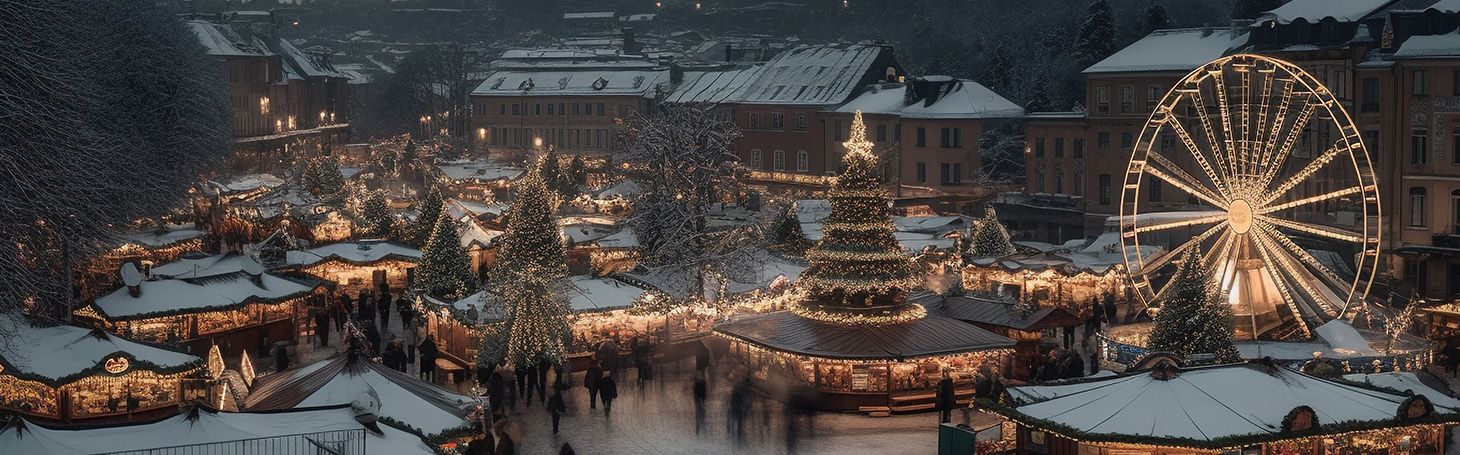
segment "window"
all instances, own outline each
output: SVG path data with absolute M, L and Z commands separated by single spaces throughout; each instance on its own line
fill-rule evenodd
M 798 150 L 796 157 L 796 170 L 799 172 L 807 172 L 809 168 L 809 157 L 807 151 L 803 150 Z
M 1423 165 L 1427 163 L 1427 148 L 1428 140 L 1427 129 L 1420 128 L 1412 130 L 1411 145 L 1411 165 Z
M 1102 174 L 1098 176 L 1098 201 L 1100 205 L 1111 205 L 1111 176 L 1107 174 Z
M 1065 147 L 1064 138 L 1060 137 L 1054 139 L 1054 158 L 1064 158 L 1064 153 Z
M 917 162 L 915 167 L 916 171 L 916 182 L 926 182 L 926 163 L 922 162 Z
M 534 103 L 533 115 L 542 115 L 542 105 L 539 103 Z
M 887 142 L 887 129 L 885 125 L 877 125 L 875 131 L 875 142 Z
M 1110 99 L 1108 87 L 1104 86 L 1101 86 L 1096 88 L 1096 104 L 1098 113 L 1109 113 L 1109 108 Z
M 1083 159 L 1084 145 L 1083 138 L 1074 138 L 1073 141 L 1073 146 L 1072 157 L 1075 159 Z
M 522 114 L 521 110 L 521 106 L 518 104 L 512 104 L 512 115 L 520 115 Z
M 1121 87 L 1121 97 L 1120 112 L 1124 114 L 1132 113 L 1134 110 L 1134 100 L 1135 98 L 1133 86 L 1126 85 Z
M 1110 143 L 1110 137 L 1109 132 L 1102 131 L 1097 133 L 1097 148 L 1104 149 L 1109 147 Z
M 1045 193 L 1045 171 L 1041 168 L 1036 170 L 1035 177 L 1033 184 L 1034 192 L 1037 193 Z
M 759 129 L 761 124 L 760 119 L 760 113 L 749 113 L 749 129 Z
M 1451 234 L 1460 234 L 1460 190 L 1455 190 L 1451 192 L 1452 206 L 1452 226 Z
M 784 115 L 780 113 L 771 113 L 771 129 L 784 129 Z
M 1427 95 L 1428 93 L 1427 77 L 1426 70 L 1413 70 L 1412 77 L 1412 95 Z
M 1146 108 L 1149 110 L 1153 110 L 1160 101 L 1161 94 L 1159 86 L 1153 85 L 1147 86 L 1146 97 Z
M 773 150 L 773 170 L 780 171 L 785 170 L 785 161 L 784 152 L 781 150 Z
M 1346 77 L 1347 73 L 1343 69 L 1339 69 L 1333 71 L 1329 81 L 1329 87 L 1331 91 L 1337 98 L 1344 99 L 1348 99 L 1348 96 L 1346 84 Z
M 1061 169 L 1056 169 L 1053 180 L 1054 186 L 1053 193 L 1058 194 L 1064 194 L 1063 173 Z
M 953 128 L 953 147 L 963 148 L 963 128 Z
M 507 105 L 508 104 L 504 103 L 499 105 L 499 115 L 506 115 L 507 107 Z
M 940 181 L 939 181 L 941 185 L 947 185 L 951 184 L 951 163 L 941 163 L 940 166 Z
M 808 128 L 808 120 L 806 114 L 801 114 L 796 114 L 795 127 L 796 131 L 806 131 Z
M 1379 78 L 1364 78 L 1362 84 L 1361 112 L 1379 112 Z M 1460 75 L 1460 71 L 1457 71 L 1457 75 Z
M 1072 176 L 1072 194 L 1078 196 L 1083 196 L 1083 175 L 1080 171 L 1075 171 Z
M 1452 136 L 1451 141 L 1453 145 L 1452 156 L 1452 164 L 1460 164 L 1460 127 L 1452 129 Z
M 1426 189 L 1422 187 L 1414 187 L 1409 190 L 1410 200 L 1410 214 L 1408 218 L 1408 225 L 1414 227 L 1421 227 L 1425 226 L 1425 205 Z
M 566 104 L 564 103 L 558 103 L 558 108 L 557 110 L 559 115 L 567 115 Z
M 961 184 L 962 171 L 961 168 L 961 163 L 952 163 L 952 180 L 953 184 Z
M 596 106 L 596 115 L 599 116 L 604 116 L 605 114 L 605 105 L 602 103 L 597 103 Z
M 1370 153 L 1369 159 L 1373 161 L 1371 150 L 1378 150 L 1380 146 L 1380 134 L 1378 130 L 1367 130 L 1362 133 L 1362 139 L 1364 143 L 1366 151 Z
M 901 124 L 894 124 L 893 128 L 892 139 L 895 142 L 901 142 Z
M 547 115 L 556 115 L 555 105 L 552 103 L 548 103 L 547 106 Z
M 922 127 L 918 127 L 916 130 L 916 146 L 923 147 L 921 146 L 926 146 L 926 130 Z
M 940 147 L 945 148 L 952 148 L 951 128 L 940 128 Z
M 1133 133 L 1129 132 L 1121 132 L 1121 148 L 1126 149 L 1131 148 L 1133 144 Z
M 759 149 L 752 149 L 750 155 L 750 167 L 753 169 L 762 169 L 762 151 Z
M 1035 139 L 1035 146 L 1034 151 L 1035 157 L 1045 157 L 1045 138 L 1041 137 Z
M 1148 195 L 1148 202 L 1160 202 L 1162 199 L 1162 191 L 1164 182 L 1156 178 L 1152 178 L 1148 186 L 1149 190 Z

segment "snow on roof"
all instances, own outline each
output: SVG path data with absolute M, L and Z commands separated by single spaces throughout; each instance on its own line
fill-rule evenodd
M 344 242 L 325 245 L 302 251 L 286 251 L 286 263 L 290 265 L 307 266 L 327 260 L 338 260 L 355 264 L 366 264 L 388 259 L 396 259 L 414 262 L 421 258 L 420 251 L 403 245 L 387 242 Z
M 443 161 L 436 164 L 438 170 L 454 181 L 471 180 L 481 181 L 510 180 L 515 179 L 524 172 L 520 169 L 503 164 L 481 161 L 459 160 L 457 161 Z
M 96 373 L 105 374 L 101 368 L 104 361 L 119 354 L 127 356 L 133 360 L 153 364 L 160 371 L 174 372 L 200 365 L 202 358 L 127 340 L 100 330 L 63 325 L 46 327 L 32 324 L 21 317 L 0 315 L 0 332 L 13 333 L 15 338 L 0 344 L 0 364 L 4 364 L 3 374 L 21 377 L 40 378 L 55 384 L 69 381 L 83 375 Z
M 1423 395 L 1436 405 L 1454 409 L 1460 409 L 1460 400 L 1452 396 L 1448 389 L 1442 381 L 1426 374 L 1424 379 L 1414 372 L 1392 372 L 1348 374 L 1342 377 L 1346 380 L 1391 389 L 1401 392 L 1411 392 L 1416 395 Z
M 248 396 L 246 408 L 252 410 L 287 409 L 348 404 L 372 392 L 379 398 L 379 415 L 413 426 L 428 436 L 471 425 L 465 418 L 474 402 L 472 397 L 455 393 L 363 358 L 351 360 L 347 354 L 279 374 L 261 377 Z
M 602 311 L 630 307 L 646 290 L 615 279 L 585 276 L 574 276 L 569 278 L 572 288 L 569 292 L 570 296 L 570 308 L 575 312 L 585 312 Z
M 639 14 L 632 14 L 620 17 L 619 16 L 619 20 L 625 22 L 633 22 L 650 21 L 654 20 L 657 16 L 657 14 L 651 13 L 641 13 Z
M 1460 0 L 1439 0 L 1425 9 L 1432 9 L 1444 13 L 1452 13 L 1460 11 Z
M 935 234 L 944 234 L 964 228 L 963 218 L 956 216 L 893 216 L 893 224 L 898 232 L 913 232 Z
M 636 232 L 632 227 L 625 227 L 612 234 L 598 239 L 595 243 L 601 248 L 636 248 L 640 246 Z
M 159 233 L 153 228 L 123 233 L 118 236 L 123 240 L 137 245 L 155 248 L 168 246 L 176 243 L 203 237 L 206 233 L 198 229 L 191 223 L 184 224 L 167 224 L 165 232 Z
M 498 71 L 491 74 L 473 91 L 472 96 L 520 96 L 526 93 L 543 96 L 653 96 L 657 86 L 668 79 L 668 69 L 625 70 L 617 69 L 568 71 L 552 70 L 520 70 Z
M 1450 58 L 1460 56 L 1460 30 L 1458 32 L 1439 35 L 1417 36 L 1412 36 L 1406 40 L 1394 54 L 1393 59 Z
M 1159 380 L 1147 371 L 1065 385 L 1018 387 L 1009 389 L 1012 396 L 1035 402 L 1016 407 L 1017 412 L 1033 418 L 1046 420 L 1087 434 L 1163 438 L 1199 441 L 1213 441 L 1225 438 L 1279 434 L 1286 415 L 1299 406 L 1309 406 L 1316 412 L 1318 421 L 1323 423 L 1388 421 L 1393 419 L 1405 397 L 1310 376 L 1282 366 L 1234 364 L 1210 367 L 1185 369 L 1169 380 Z M 1457 409 L 1436 405 L 1438 412 L 1454 413 Z
M 294 70 L 305 76 L 312 77 L 349 78 L 348 74 L 340 71 L 330 64 L 324 57 L 303 51 L 288 40 L 280 38 L 277 46 L 281 54 Z
M 261 188 L 275 188 L 286 184 L 285 180 L 271 174 L 248 174 L 238 176 L 226 183 L 219 183 L 223 190 L 228 193 L 249 191 Z
M 1309 23 L 1316 23 L 1327 18 L 1332 18 L 1340 22 L 1354 22 L 1394 1 L 1392 0 L 1293 0 L 1278 8 L 1261 14 L 1253 25 L 1254 27 L 1266 21 L 1274 21 L 1285 24 L 1302 20 Z
M 55 455 L 85 453 L 141 453 L 164 448 L 183 446 L 204 446 L 215 444 L 212 448 L 226 448 L 226 442 L 356 430 L 364 430 L 364 455 L 431 455 L 436 453 L 418 437 L 408 432 L 384 425 L 379 425 L 383 435 L 363 429 L 350 405 L 261 413 L 199 410 L 197 421 L 192 421 L 186 413 L 151 423 L 114 425 L 82 429 L 54 429 L 27 422 L 23 426 L 13 425 L 0 428 L 0 454 Z
M 249 259 L 244 254 L 233 252 L 225 254 L 201 256 L 203 255 L 192 256 L 186 255 L 173 262 L 154 266 L 150 270 L 151 277 L 189 279 L 230 274 L 242 271 L 244 262 Z
M 587 223 L 565 224 L 560 222 L 561 227 L 560 229 L 562 237 L 566 240 L 576 244 L 583 244 L 589 242 L 593 242 L 608 237 L 617 231 L 610 225 L 604 225 Z
M 746 89 L 741 102 L 753 104 L 773 104 L 828 105 L 845 103 L 863 81 L 865 75 L 874 70 L 871 66 L 887 48 L 878 45 L 864 44 L 830 44 L 826 45 L 803 45 L 784 51 L 765 64 L 763 70 Z
M 1174 71 L 1184 72 L 1192 70 L 1222 55 L 1232 47 L 1242 42 L 1227 29 L 1190 28 L 1180 29 L 1157 30 L 1110 56 L 1085 69 L 1084 74 L 1099 73 Z
M 460 237 L 461 245 L 470 249 L 474 243 L 483 248 L 491 247 L 505 232 L 498 230 L 485 228 L 475 221 L 467 218 L 462 225 Z
M 951 82 L 946 92 L 936 97 L 930 105 L 926 99 L 913 101 L 909 104 L 906 98 L 907 86 L 902 84 L 874 84 L 866 91 L 846 104 L 837 108 L 835 112 L 848 113 L 860 111 L 866 114 L 892 114 L 907 118 L 995 118 L 1018 117 L 1024 114 L 1023 108 L 972 80 L 959 79 Z
M 508 208 L 506 204 L 498 203 L 494 203 L 490 204 L 474 201 L 458 199 L 450 199 L 446 206 L 446 210 L 452 218 L 457 219 L 468 217 L 477 217 L 487 213 L 496 216 L 502 215 Z
M 255 38 L 246 40 L 234 32 L 232 28 L 226 25 L 202 20 L 191 20 L 187 22 L 189 27 L 197 36 L 209 55 L 231 57 L 262 57 L 274 55 L 264 43 Z
M 1343 320 L 1335 319 L 1316 328 L 1315 330 L 1317 337 L 1322 339 L 1333 351 L 1348 356 L 1380 356 L 1379 352 L 1373 349 L 1368 341 L 1353 327 Z
M 95 300 L 92 307 L 112 321 L 224 309 L 254 302 L 275 302 L 285 300 L 311 292 L 313 287 L 265 273 L 260 275 L 258 284 L 244 272 L 189 280 L 175 279 L 152 280 L 140 282 L 141 293 L 136 297 L 132 297 L 128 289 L 123 287 Z
M 689 103 L 694 102 L 717 103 L 738 101 L 744 97 L 744 91 L 751 82 L 755 80 L 763 69 L 760 65 L 748 67 L 723 70 L 697 71 L 686 71 L 681 82 L 679 82 L 665 100 L 672 103 Z
M 598 12 L 578 12 L 566 13 L 563 15 L 563 19 L 611 19 L 616 17 L 616 13 L 612 11 L 600 11 Z
M 626 179 L 615 184 L 601 191 L 597 194 L 597 198 L 601 199 L 624 198 L 628 198 L 636 195 L 642 192 L 640 186 L 634 180 Z

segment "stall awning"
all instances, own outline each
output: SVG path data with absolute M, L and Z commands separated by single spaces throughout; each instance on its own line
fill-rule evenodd
M 841 325 L 805 318 L 790 312 L 783 311 L 750 317 L 718 325 L 715 329 L 716 333 L 772 350 L 811 357 L 854 360 L 893 360 L 1009 348 L 1015 344 L 1013 340 L 951 318 L 932 315 L 912 321 L 881 325 Z
M 1037 331 L 1045 328 L 1077 326 L 1085 322 L 1077 316 L 1062 308 L 1052 307 L 1039 309 L 1025 316 L 1009 302 L 960 296 L 946 296 L 931 295 L 918 301 L 931 313 L 965 322 L 992 325 L 1026 331 Z

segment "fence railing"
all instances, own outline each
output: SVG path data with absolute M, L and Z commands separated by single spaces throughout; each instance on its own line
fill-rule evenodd
M 248 439 L 160 447 L 148 449 L 111 452 L 99 455 L 364 455 L 366 446 L 364 429 L 352 429 Z

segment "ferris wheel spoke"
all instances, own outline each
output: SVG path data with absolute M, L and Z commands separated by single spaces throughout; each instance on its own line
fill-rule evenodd
M 1315 275 L 1325 281 L 1332 287 L 1339 289 L 1350 287 L 1350 283 L 1340 277 L 1328 267 L 1321 262 L 1308 251 L 1295 243 L 1276 229 L 1271 224 L 1259 221 L 1257 224 L 1268 238 L 1278 245 L 1287 250 L 1289 254 L 1312 270 L 1317 272 Z
M 1207 176 L 1213 183 L 1218 194 L 1225 194 L 1229 193 L 1227 183 L 1214 169 L 1210 162 L 1206 159 L 1205 155 L 1199 148 L 1181 122 L 1173 118 L 1168 114 L 1168 119 L 1167 123 L 1171 125 L 1174 131 L 1187 149 Z
M 1163 156 L 1155 152 L 1147 153 L 1148 162 L 1144 168 L 1147 172 L 1212 205 L 1223 209 L 1227 208 L 1228 203 L 1212 189 L 1204 185 L 1198 180 L 1178 167 Z M 1152 161 L 1160 165 L 1160 167 L 1150 165 Z
M 1338 144 L 1344 140 L 1340 138 L 1322 154 L 1292 176 L 1284 180 L 1277 188 L 1270 192 L 1259 202 L 1258 206 L 1266 206 L 1309 178 L 1327 164 L 1335 159 L 1345 148 Z M 1263 182 L 1263 188 L 1267 187 L 1270 182 L 1270 178 Z
M 1311 94 L 1304 99 L 1302 109 L 1287 132 L 1283 135 L 1283 141 L 1279 149 L 1270 150 L 1271 154 L 1264 163 L 1269 163 L 1256 183 L 1255 188 L 1267 188 L 1280 172 L 1291 155 L 1293 148 L 1310 120 L 1317 105 L 1311 101 Z M 1284 123 L 1280 117 L 1274 125 L 1274 134 L 1281 134 L 1280 130 Z
M 1294 315 L 1293 319 L 1303 333 L 1305 338 L 1311 338 L 1312 334 L 1308 326 L 1304 313 L 1298 306 L 1293 290 L 1289 288 L 1287 281 L 1275 267 L 1265 267 L 1265 272 L 1271 277 L 1288 308 Z M 1271 265 L 1276 264 L 1272 253 L 1263 242 L 1257 241 L 1254 246 L 1265 263 Z
M 1136 226 L 1133 231 L 1138 234 L 1142 233 L 1160 231 L 1185 227 L 1196 226 L 1224 221 L 1228 218 L 1227 214 L 1223 212 L 1176 221 L 1144 226 Z
M 1209 250 L 1202 254 L 1199 261 L 1207 269 L 1215 270 L 1213 262 L 1220 258 L 1230 256 L 1230 251 L 1235 241 L 1235 236 L 1231 230 L 1220 230 L 1222 234 Z M 1172 286 L 1174 280 L 1168 280 L 1156 293 L 1155 291 L 1153 300 L 1157 301 L 1161 301 L 1166 293 Z M 1158 268 L 1149 268 L 1142 271 L 1143 274 L 1155 273 Z
M 1223 141 L 1220 141 L 1217 135 L 1210 115 L 1206 110 L 1206 106 L 1199 85 L 1188 93 L 1198 111 L 1198 118 L 1202 126 L 1206 141 L 1212 150 L 1211 158 L 1219 174 L 1223 176 L 1222 181 L 1227 183 L 1228 188 L 1235 188 L 1237 183 L 1228 171 L 1229 168 L 1223 159 L 1226 152 L 1223 148 Z
M 1250 172 L 1257 173 L 1262 170 L 1262 163 L 1266 162 L 1262 156 L 1263 146 L 1266 142 L 1265 138 L 1266 126 L 1271 108 L 1271 95 L 1275 77 L 1273 68 L 1259 68 L 1258 72 L 1263 74 L 1263 85 L 1261 91 L 1256 94 L 1256 98 L 1259 105 L 1257 121 L 1252 127 L 1250 141 L 1248 145 L 1250 161 Z M 1285 96 L 1290 94 L 1285 92 Z
M 1281 270 L 1293 277 L 1295 283 L 1313 298 L 1319 309 L 1327 317 L 1337 317 L 1337 313 L 1329 303 L 1327 296 L 1312 286 L 1319 281 L 1326 281 L 1328 285 L 1341 289 L 1349 286 L 1308 252 L 1271 227 L 1259 222 L 1262 241 L 1269 242 L 1280 262 Z
M 1170 263 L 1191 248 L 1201 244 L 1213 235 L 1219 232 L 1224 232 L 1224 228 L 1229 225 L 1224 221 L 1189 239 L 1180 245 L 1165 252 L 1148 262 L 1142 263 L 1140 273 L 1144 274 L 1156 271 Z
M 1266 129 L 1258 158 L 1258 164 L 1264 176 L 1270 167 L 1269 164 L 1273 158 L 1274 151 L 1277 146 L 1277 142 L 1282 135 L 1282 128 L 1285 123 L 1294 98 L 1293 85 L 1293 79 L 1281 78 L 1283 95 L 1276 112 L 1273 116 L 1271 127 Z M 1307 104 L 1306 97 L 1303 104 Z M 1266 121 L 1262 125 L 1266 125 Z
M 1365 187 L 1356 186 L 1322 194 L 1265 207 L 1257 210 L 1257 214 L 1266 214 L 1305 205 L 1339 198 L 1363 192 Z
M 1319 226 L 1302 223 L 1264 215 L 1255 215 L 1254 220 L 1265 221 L 1280 227 L 1296 231 L 1342 241 L 1363 244 L 1367 243 L 1367 239 L 1361 234 L 1346 230 L 1327 226 Z
M 1219 70 L 1211 72 L 1214 82 L 1215 95 L 1218 102 L 1218 109 L 1221 121 L 1220 132 L 1225 153 L 1224 159 L 1228 167 L 1228 175 L 1232 176 L 1234 181 L 1241 182 L 1241 173 L 1239 169 L 1239 151 L 1234 143 L 1235 139 L 1231 111 L 1227 94 L 1227 87 L 1224 78 L 1224 71 Z

